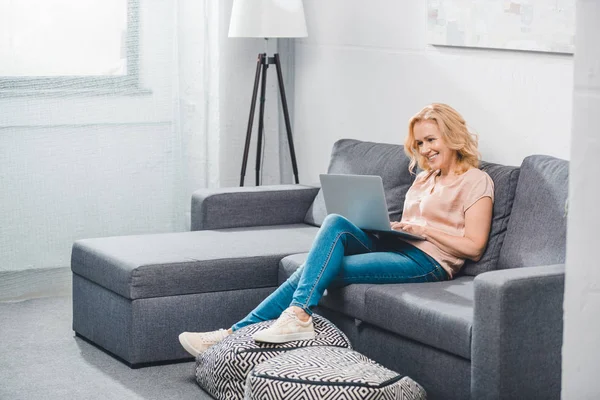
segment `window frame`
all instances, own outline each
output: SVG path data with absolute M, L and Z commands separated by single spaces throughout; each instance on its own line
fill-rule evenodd
M 139 25 L 140 17 L 139 0 L 127 0 L 127 33 L 126 40 L 127 62 L 127 74 L 123 76 L 93 75 L 69 76 L 36 76 L 14 77 L 0 76 L 0 97 L 22 96 L 56 94 L 64 95 L 73 94 L 121 94 L 125 93 L 136 94 L 147 91 L 139 89 Z

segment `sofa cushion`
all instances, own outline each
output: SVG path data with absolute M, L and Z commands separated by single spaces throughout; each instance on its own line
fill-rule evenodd
M 513 203 L 519 175 L 519 167 L 507 166 L 485 162 L 481 162 L 480 169 L 489 174 L 494 183 L 494 197 L 493 216 L 491 228 L 487 246 L 482 258 L 477 262 L 467 260 L 460 272 L 465 275 L 475 276 L 481 273 L 493 270 L 497 268 L 500 252 L 504 239 Z
M 473 318 L 473 300 L 474 294 L 473 277 L 463 276 L 447 282 L 396 284 L 375 285 L 367 290 L 365 296 L 365 308 L 369 311 L 365 314 L 364 321 L 414 340 L 468 359 L 471 357 L 471 334 Z
M 547 265 L 564 263 L 566 248 L 566 205 L 568 190 L 568 162 L 551 156 L 535 155 L 524 159 L 520 171 L 514 202 L 503 245 L 500 253 L 499 264 L 500 269 Z
M 309 253 L 300 253 L 287 256 L 281 259 L 279 266 L 278 279 L 278 283 L 281 284 L 291 276 L 295 272 L 298 267 L 304 263 Z
M 415 177 L 408 172 L 409 159 L 404 153 L 402 145 L 367 142 L 351 139 L 341 139 L 334 144 L 327 173 L 337 174 L 378 175 L 382 177 L 385 194 L 390 220 L 399 220 L 402 214 L 405 196 Z M 327 214 L 323 197 L 322 190 L 320 190 L 308 211 L 304 221 L 310 225 L 320 226 Z
M 462 276 L 446 282 L 394 284 L 353 284 L 338 289 L 328 290 L 319 303 L 320 306 L 372 324 L 376 326 L 448 352 L 470 359 L 471 349 L 471 332 L 473 317 L 473 276 Z M 280 282 L 290 276 L 306 259 L 306 254 L 298 254 L 281 259 L 279 274 Z
M 289 254 L 308 251 L 318 229 L 305 224 L 199 231 L 86 239 L 77 241 L 73 244 L 71 265 L 73 272 L 129 299 L 143 298 L 277 286 L 277 279 L 279 260 Z

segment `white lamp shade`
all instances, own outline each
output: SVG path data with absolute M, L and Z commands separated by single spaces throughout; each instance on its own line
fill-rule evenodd
M 302 0 L 234 0 L 231 15 L 229 31 L 228 37 L 255 37 L 268 38 L 291 37 L 307 37 L 307 31 Z

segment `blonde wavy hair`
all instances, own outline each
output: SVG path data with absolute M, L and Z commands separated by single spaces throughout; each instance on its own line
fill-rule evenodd
M 441 134 L 442 139 L 446 145 L 457 153 L 458 168 L 456 172 L 462 174 L 472 167 L 479 168 L 480 154 L 478 150 L 478 136 L 469 130 L 463 117 L 454 109 L 446 104 L 438 103 L 433 103 L 425 107 L 410 119 L 408 129 L 408 134 L 405 140 L 404 147 L 404 151 L 410 159 L 409 170 L 412 174 L 416 165 L 427 172 L 431 170 L 425 157 L 420 154 L 414 132 L 414 127 L 416 123 L 423 121 L 432 121 L 436 123 Z

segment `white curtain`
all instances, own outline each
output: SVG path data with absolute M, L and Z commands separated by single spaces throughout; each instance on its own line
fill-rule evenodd
M 177 195 L 180 201 L 180 208 L 185 209 L 185 221 L 189 229 L 190 203 L 190 195 L 196 189 L 206 187 L 220 187 L 219 161 L 220 157 L 220 114 L 219 110 L 220 96 L 220 62 L 219 33 L 221 18 L 218 2 L 207 0 L 176 0 L 175 19 L 174 63 L 177 67 L 173 69 L 174 121 L 174 136 L 180 139 L 181 180 Z
M 135 43 L 123 34 L 123 55 L 133 46 L 137 63 L 127 65 L 130 73 L 135 66 L 137 85 L 118 79 L 112 83 L 103 78 L 41 80 L 34 77 L 0 77 L 0 232 L 0 299 L 20 296 L 24 293 L 43 293 L 45 289 L 68 290 L 71 245 L 77 239 L 108 236 L 180 231 L 189 229 L 190 195 L 200 187 L 238 186 L 257 53 L 266 51 L 272 55 L 278 44 L 255 39 L 227 39 L 231 1 L 195 0 L 111 0 L 110 4 L 133 4 L 137 14 L 127 22 L 139 31 Z M 264 161 L 262 175 L 262 184 L 279 184 L 279 134 L 277 81 L 274 69 L 270 67 L 266 108 Z M 16 18 L 5 13 L 0 18 L 4 23 L 0 29 L 0 46 L 14 50 L 16 44 L 25 43 L 21 33 L 8 30 L 8 20 Z M 50 279 L 4 279 L 22 271 L 46 271 Z M 251 147 L 245 185 L 253 185 L 255 148 Z M 37 27 L 50 22 L 48 14 L 31 11 Z M 0 65 L 17 58 L 1 51 Z M 87 47 L 98 46 L 92 41 L 64 41 Z M 2 7 L 21 3 L 11 0 L 0 0 Z M 76 14 L 75 2 L 64 0 L 51 0 L 68 4 Z M 84 36 L 81 32 L 66 29 L 65 35 Z M 58 61 L 58 50 L 48 55 L 50 61 Z M 22 0 L 28 3 L 41 0 Z
M 183 167 L 183 193 L 179 196 L 185 203 L 188 213 L 184 220 L 189 221 L 189 196 L 195 190 L 202 187 L 238 186 L 239 182 L 250 107 L 250 103 L 258 53 L 265 52 L 271 55 L 277 51 L 277 41 L 260 39 L 236 39 L 227 37 L 232 1 L 192 0 L 178 0 L 176 64 L 178 72 L 175 76 L 174 89 L 177 93 L 176 127 L 181 138 Z M 261 161 L 260 184 L 279 184 L 282 180 L 280 170 L 280 147 L 285 139 L 283 116 L 280 112 L 276 70 L 271 66 L 268 70 L 263 147 L 260 152 Z M 244 185 L 255 186 L 256 149 L 259 101 L 257 102 Z M 287 81 L 291 78 L 291 74 L 286 74 Z M 293 66 L 289 65 L 287 70 L 292 71 Z

